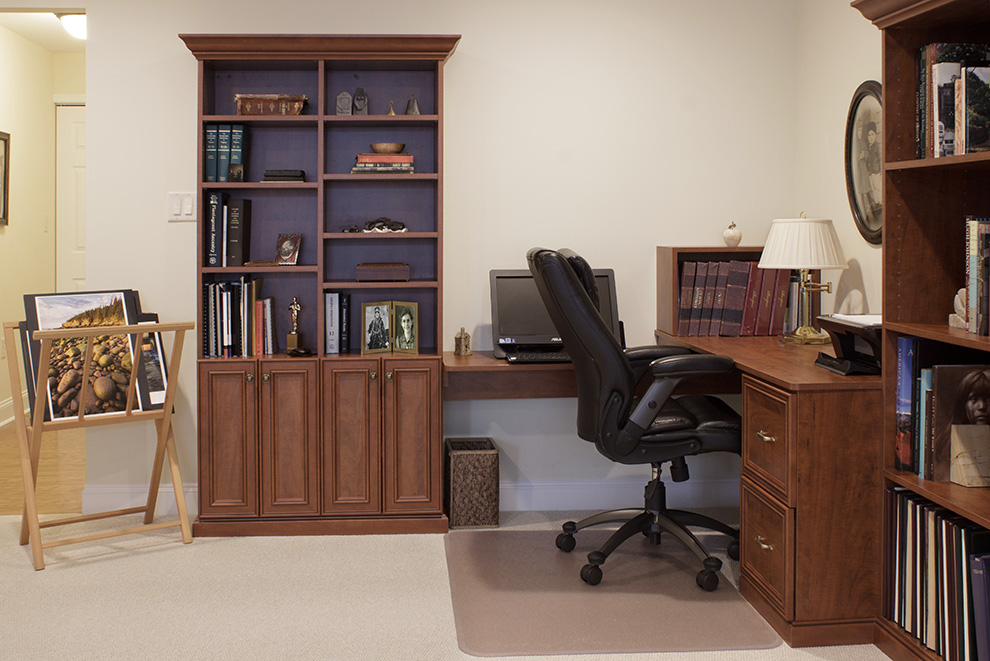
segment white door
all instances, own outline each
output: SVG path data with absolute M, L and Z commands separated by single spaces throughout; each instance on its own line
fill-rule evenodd
M 56 234 L 55 283 L 57 292 L 85 291 L 85 183 L 86 179 L 85 158 L 85 105 L 58 105 L 56 115 L 56 197 L 55 220 Z

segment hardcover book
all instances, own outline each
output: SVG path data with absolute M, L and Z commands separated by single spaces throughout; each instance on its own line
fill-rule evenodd
M 217 182 L 218 133 L 218 124 L 207 124 L 205 129 L 204 152 L 204 180 L 207 182 Z
M 701 319 L 698 331 L 698 336 L 708 336 L 709 332 L 713 309 L 718 275 L 719 262 L 708 262 L 703 301 Z
M 756 323 L 754 329 L 754 335 L 761 336 L 765 336 L 769 334 L 776 282 L 777 274 L 777 269 L 765 269 L 763 275 L 759 297 Z
M 697 262 L 695 282 L 692 300 L 692 310 L 688 336 L 698 336 L 699 334 L 704 301 L 705 285 L 707 278 L 708 262 Z
M 974 425 L 987 426 L 990 422 L 990 374 L 990 365 L 937 365 L 933 366 L 932 389 L 933 397 L 931 474 L 926 478 L 936 481 L 949 481 L 951 462 L 951 439 L 953 425 Z
M 750 268 L 750 263 L 732 259 L 729 263 L 729 273 L 726 286 L 725 302 L 723 306 L 722 319 L 719 331 L 720 336 L 738 336 L 740 332 Z
M 217 182 L 227 182 L 230 161 L 231 137 L 231 124 L 220 124 L 218 130 L 217 176 Z
M 246 180 L 245 174 L 246 154 L 246 134 L 243 125 L 239 124 L 231 125 L 230 154 L 227 180 L 230 182 L 242 182 Z
M 693 296 L 695 275 L 697 266 L 696 262 L 685 262 L 682 266 L 680 283 L 678 309 L 678 318 L 677 329 L 678 335 L 687 336 L 689 333 Z
M 731 263 L 727 261 L 722 261 L 718 263 L 718 270 L 714 301 L 712 310 L 711 321 L 709 328 L 709 336 L 716 336 L 720 335 L 721 325 L 724 308 L 728 280 Z
M 325 292 L 325 352 L 328 354 L 335 354 L 340 353 L 340 337 L 339 333 L 340 321 L 340 292 Z
M 750 262 L 750 267 L 740 331 L 739 336 L 750 336 L 754 335 L 762 289 L 762 285 L 764 274 L 763 269 L 758 268 L 758 262 Z
M 249 259 L 250 251 L 251 199 L 232 198 L 227 202 L 227 221 L 225 266 L 243 266 Z
M 777 269 L 774 289 L 773 302 L 771 308 L 771 319 L 770 323 L 769 334 L 775 336 L 782 334 L 784 332 L 784 328 L 791 288 L 790 289 L 791 269 Z
M 990 67 L 981 66 L 965 68 L 963 111 L 965 115 L 965 133 L 966 153 L 990 151 Z
M 207 266 L 221 266 L 222 247 L 220 243 L 223 237 L 222 218 L 224 207 L 224 193 L 213 191 L 209 196 L 207 214 L 206 258 L 205 262 Z

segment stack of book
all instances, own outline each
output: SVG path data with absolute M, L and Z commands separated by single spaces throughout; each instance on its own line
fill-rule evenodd
M 684 262 L 681 267 L 677 334 L 684 336 L 756 336 L 776 335 L 793 330 L 798 299 L 797 292 L 798 280 L 788 269 L 760 269 L 755 261 Z
M 922 45 L 918 59 L 918 81 L 916 123 L 917 145 L 916 154 L 917 158 L 950 156 L 990 150 L 990 44 L 968 43 L 945 43 L 939 42 Z
M 412 154 L 392 154 L 370 153 L 357 154 L 355 166 L 351 170 L 351 174 L 376 173 L 414 173 L 414 158 Z
M 262 182 L 305 182 L 305 174 L 303 170 L 289 169 L 271 169 L 264 171 Z
M 272 314 L 272 299 L 260 297 L 263 280 L 245 275 L 234 281 L 211 282 L 203 284 L 203 310 L 204 358 L 227 357 L 246 357 L 272 354 L 277 351 Z
M 944 659 L 985 659 L 990 652 L 990 623 L 987 592 L 988 584 L 987 564 L 990 560 L 990 533 L 985 529 L 902 487 L 893 487 L 885 491 L 884 503 L 886 514 L 889 561 L 884 565 L 892 568 L 892 589 L 883 604 L 884 615 L 899 625 L 922 645 Z
M 207 124 L 205 128 L 204 169 L 204 177 L 206 182 L 242 182 L 246 180 L 247 145 L 246 134 L 243 124 Z

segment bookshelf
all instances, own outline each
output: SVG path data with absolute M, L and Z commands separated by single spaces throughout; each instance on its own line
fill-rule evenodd
M 459 41 L 459 35 L 185 35 L 180 37 L 198 61 L 198 191 L 201 209 L 197 237 L 197 297 L 200 328 L 198 372 L 200 513 L 192 529 L 195 535 L 371 533 L 446 531 L 441 505 L 440 379 L 442 315 L 443 66 Z M 227 358 L 209 357 L 206 285 L 237 282 L 262 279 L 260 297 L 272 298 L 272 333 L 282 351 L 293 323 L 288 308 L 294 298 L 299 302 L 298 331 L 311 356 L 290 357 L 280 352 L 258 355 L 252 346 Z M 218 192 L 252 201 L 248 263 L 240 266 L 205 266 L 209 195 Z M 361 355 L 362 304 L 382 301 L 413 302 L 418 308 L 418 353 Z M 208 125 L 243 124 L 246 148 L 243 181 L 207 181 L 205 142 Z M 378 142 L 400 142 L 415 159 L 415 173 L 350 174 L 356 157 Z M 238 115 L 235 94 L 303 94 L 309 99 L 299 115 Z M 325 293 L 349 295 L 347 352 L 327 353 Z M 408 263 L 408 281 L 357 281 L 356 267 L 364 263 Z M 258 264 L 274 257 L 279 234 L 302 234 L 297 265 Z M 359 87 L 368 95 L 367 115 L 337 115 L 336 100 L 341 91 L 354 95 Z M 383 216 L 405 224 L 405 233 L 361 233 L 366 222 Z M 262 181 L 267 170 L 304 170 L 305 181 Z M 402 114 L 413 95 L 420 115 Z
M 952 309 L 952 296 L 964 283 L 964 217 L 968 214 L 984 215 L 990 208 L 990 189 L 984 184 L 990 172 L 990 152 L 918 160 L 915 150 L 915 118 L 918 50 L 925 44 L 936 42 L 985 42 L 990 28 L 990 4 L 973 0 L 857 0 L 851 4 L 882 31 L 883 59 L 884 222 L 883 265 L 883 427 L 879 443 L 882 487 L 900 486 L 982 526 L 990 528 L 990 488 L 968 488 L 945 482 L 933 482 L 894 468 L 897 338 L 903 336 L 921 337 L 951 347 L 984 350 L 990 363 L 990 339 L 947 327 L 947 318 Z M 876 644 L 893 659 L 935 659 L 943 658 L 917 641 L 884 613 L 877 619 Z M 880 558 L 885 603 L 891 597 L 894 578 L 889 538 Z

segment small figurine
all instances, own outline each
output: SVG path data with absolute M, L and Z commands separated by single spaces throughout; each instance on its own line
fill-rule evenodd
M 354 96 L 353 111 L 354 115 L 368 115 L 368 97 L 363 88 L 357 88 Z
M 459 332 L 455 336 L 455 345 L 454 354 L 458 356 L 466 356 L 473 355 L 470 346 L 470 335 L 466 332 L 464 327 L 461 327 Z
M 741 242 L 741 231 L 735 226 L 737 225 L 731 221 L 727 229 L 722 232 L 722 237 L 725 244 L 730 247 L 735 247 Z
M 413 95 L 411 95 L 406 107 L 405 114 L 408 115 L 421 115 L 418 103 Z
M 293 296 L 291 304 L 287 307 L 291 312 L 292 329 L 287 336 L 286 348 L 287 352 L 299 349 L 298 316 L 301 309 L 301 305 L 298 301 L 297 297 Z
M 336 115 L 352 115 L 352 96 L 346 91 L 340 93 L 336 98 Z

